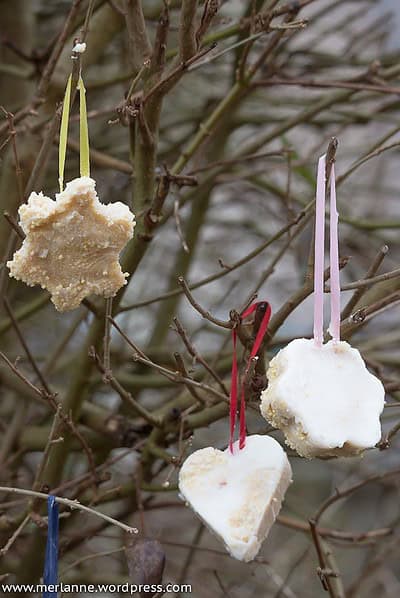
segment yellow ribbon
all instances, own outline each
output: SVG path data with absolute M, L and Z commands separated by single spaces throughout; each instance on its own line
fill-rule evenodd
M 86 90 L 81 75 L 78 82 L 78 87 L 80 94 L 80 175 L 90 177 L 89 142 L 87 113 L 86 100 Z
M 68 79 L 64 98 L 63 105 L 61 124 L 60 128 L 59 151 L 59 181 L 60 191 L 63 191 L 64 175 L 65 164 L 66 156 L 66 149 L 68 133 L 70 106 L 71 91 L 72 75 L 70 75 Z
M 81 74 L 79 77 L 77 88 L 79 90 L 80 104 L 80 176 L 90 176 L 89 138 L 86 101 L 86 91 Z M 72 75 L 70 75 L 68 79 L 64 98 L 60 130 L 59 149 L 59 181 L 60 191 L 63 191 L 64 183 L 64 176 L 69 120 L 71 97 Z

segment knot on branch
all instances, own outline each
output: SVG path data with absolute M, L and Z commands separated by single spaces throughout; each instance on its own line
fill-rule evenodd
M 232 327 L 232 329 L 236 329 L 241 325 L 242 321 L 242 319 L 239 313 L 234 309 L 231 309 L 229 313 L 230 320 Z
M 362 308 L 358 310 L 351 316 L 351 320 L 355 323 L 361 323 L 365 320 L 366 314 L 365 308 Z
M 320 579 L 322 584 L 325 589 L 328 589 L 327 578 L 338 578 L 338 574 L 333 570 L 334 569 L 317 567 L 317 574 Z
M 185 186 L 193 187 L 198 185 L 198 181 L 196 177 L 187 175 L 176 175 L 170 172 L 167 165 L 163 164 L 164 173 L 160 175 L 157 190 L 154 199 L 150 208 L 146 213 L 144 217 L 146 227 L 151 230 L 157 226 L 161 219 L 162 210 L 165 201 L 169 193 L 171 185 L 172 184 L 176 185 L 179 189 Z

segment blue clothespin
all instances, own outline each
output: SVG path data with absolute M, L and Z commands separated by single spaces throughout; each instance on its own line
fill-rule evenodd
M 51 585 L 55 586 L 58 582 L 58 547 L 59 525 L 59 508 L 55 496 L 49 495 L 47 500 L 48 508 L 48 532 L 45 557 L 43 580 L 44 585 L 48 586 Z M 43 592 L 43 598 L 57 598 L 58 593 L 55 591 L 46 591 Z

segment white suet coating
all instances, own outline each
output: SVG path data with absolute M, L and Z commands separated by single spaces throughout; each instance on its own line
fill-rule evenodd
M 286 443 L 304 457 L 353 456 L 375 445 L 381 437 L 380 415 L 384 407 L 384 388 L 380 380 L 368 371 L 359 351 L 343 341 L 338 342 L 330 341 L 318 348 L 312 339 L 303 339 L 293 340 L 272 359 L 267 373 L 268 387 L 261 395 L 261 413 L 270 424 L 282 430 L 285 435 Z
M 113 297 L 126 282 L 127 274 L 122 272 L 118 259 L 119 254 L 125 245 L 132 237 L 135 224 L 135 218 L 126 205 L 120 202 L 111 203 L 106 205 L 100 202 L 95 191 L 95 181 L 88 177 L 79 177 L 66 184 L 65 190 L 56 195 L 55 201 L 39 193 L 32 192 L 27 203 L 19 208 L 20 224 L 26 236 L 21 247 L 7 264 L 11 276 L 31 286 L 38 284 L 50 292 L 52 302 L 59 311 L 67 311 L 78 307 L 82 300 L 92 293 L 106 297 Z
M 228 552 L 236 559 L 248 562 L 255 558 L 278 514 L 286 491 L 291 481 L 291 468 L 285 452 L 276 440 L 268 436 L 252 435 L 247 437 L 245 448 L 238 450 L 238 442 L 234 446 L 234 455 L 228 449 L 222 451 L 209 447 L 196 451 L 187 458 L 181 468 L 179 475 L 179 489 L 182 497 L 211 531 L 223 542 Z

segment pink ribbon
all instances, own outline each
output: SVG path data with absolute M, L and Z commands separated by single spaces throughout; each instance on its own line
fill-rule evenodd
M 334 341 L 336 342 L 340 341 L 340 285 L 339 262 L 338 224 L 338 215 L 336 201 L 336 196 L 335 173 L 334 164 L 332 164 L 331 174 L 330 197 L 330 270 L 331 292 L 331 315 L 330 332 Z
M 324 273 L 325 229 L 325 206 L 326 184 L 326 156 L 324 155 L 318 160 L 316 199 L 315 236 L 314 279 L 314 341 L 317 347 L 322 347 L 323 341 Z M 335 169 L 332 163 L 330 194 L 330 246 L 331 316 L 330 332 L 335 343 L 340 340 L 340 287 L 339 264 L 338 235 L 338 216 L 336 202 Z

